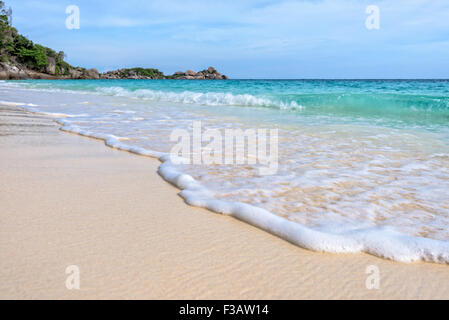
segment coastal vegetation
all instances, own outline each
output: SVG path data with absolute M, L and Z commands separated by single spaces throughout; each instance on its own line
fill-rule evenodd
M 36 43 L 24 36 L 18 33 L 17 29 L 11 25 L 11 18 L 12 10 L 6 8 L 4 1 L 0 1 L 0 61 L 3 65 L 3 72 L 10 71 L 12 78 L 16 76 L 20 78 L 33 75 L 36 76 L 40 73 L 52 76 L 69 76 L 75 72 L 73 71 L 79 69 L 74 67 L 63 60 L 66 56 L 63 51 L 56 52 L 55 50 Z M 83 71 L 81 67 L 78 71 Z
M 167 75 L 155 68 L 139 68 L 120 69 L 101 74 L 95 69 L 88 69 L 80 67 L 74 67 L 65 61 L 66 55 L 63 51 L 57 51 L 37 43 L 20 34 L 17 29 L 13 27 L 11 23 L 12 15 L 12 10 L 7 8 L 4 1 L 0 1 L 0 79 L 27 79 L 31 78 L 38 79 L 189 79 L 227 79 L 227 77 L 221 74 L 212 67 L 197 73 L 191 70 L 184 72 L 179 71 L 172 75 Z

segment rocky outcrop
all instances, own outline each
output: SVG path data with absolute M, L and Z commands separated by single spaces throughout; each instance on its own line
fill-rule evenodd
M 206 70 L 198 72 L 191 70 L 185 72 L 179 71 L 170 76 L 166 76 L 157 69 L 145 69 L 141 68 L 125 69 L 120 69 L 101 74 L 95 69 L 86 69 L 78 67 L 77 68 L 67 65 L 63 66 L 59 66 L 53 58 L 48 58 L 48 64 L 45 69 L 45 73 L 30 70 L 18 63 L 4 62 L 0 62 L 0 80 L 44 79 L 171 79 L 194 80 L 226 80 L 228 78 L 220 73 L 214 68 L 210 67 Z
M 64 75 L 62 76 L 56 75 L 56 65 L 51 66 L 50 62 L 46 69 L 46 73 L 43 73 L 28 69 L 18 64 L 14 64 L 3 62 L 0 65 L 0 80 L 14 80 L 37 79 L 46 79 L 50 80 L 63 79 L 99 79 L 100 77 L 99 72 L 95 69 L 71 68 L 68 71 L 68 75 Z
M 9 63 L 0 63 L 0 79 L 5 80 L 13 79 L 16 80 L 20 80 L 32 78 L 31 74 L 27 70 L 23 69 L 18 66 L 14 65 L 10 65 Z
M 194 71 L 192 70 L 188 70 L 185 72 L 185 76 L 195 76 L 198 74 Z
M 163 73 L 156 69 L 134 68 L 129 69 L 120 69 L 112 71 L 107 72 L 100 75 L 100 78 L 105 79 L 166 79 Z
M 219 80 L 228 79 L 228 77 L 220 73 L 213 67 L 207 68 L 209 69 L 198 72 L 192 71 L 194 70 L 180 71 L 176 72 L 172 75 L 165 75 L 157 69 L 146 69 L 142 68 L 122 69 L 107 72 L 100 75 L 100 79 L 172 79 L 195 80 Z
M 210 66 L 207 70 L 203 70 L 198 72 L 194 72 L 193 70 L 188 70 L 185 72 L 179 71 L 175 73 L 170 77 L 174 79 L 196 80 L 227 80 L 228 78 L 227 76 L 223 75 L 216 70 L 215 68 L 211 67 Z
M 78 67 L 79 68 L 73 68 L 69 69 L 69 76 L 64 78 L 75 79 L 99 79 L 100 77 L 99 72 L 95 69 L 86 69 Z
M 55 75 L 56 73 L 56 59 L 51 57 L 49 57 L 47 58 L 48 64 L 46 67 L 46 73 L 50 74 L 51 75 Z
M 81 79 L 82 77 L 82 70 L 79 68 L 75 68 L 77 69 L 71 69 L 69 70 L 69 74 L 71 79 Z
M 91 69 L 86 70 L 86 71 L 85 75 L 87 79 L 99 79 L 100 77 L 100 75 L 97 69 L 93 68 Z

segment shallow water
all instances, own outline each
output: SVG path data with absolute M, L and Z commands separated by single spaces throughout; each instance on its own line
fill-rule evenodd
M 323 251 L 342 252 L 363 251 L 401 261 L 425 260 L 448 263 L 449 256 L 449 81 L 406 81 L 242 80 L 219 81 L 119 80 L 77 81 L 8 81 L 0 83 L 0 100 L 20 103 L 31 110 L 52 113 L 55 117 L 66 115 L 63 124 L 80 132 L 115 136 L 118 143 L 167 154 L 176 143 L 169 138 L 174 129 L 185 129 L 191 132 L 194 121 L 201 121 L 202 130 L 231 128 L 252 129 L 278 129 L 278 169 L 275 175 L 259 175 L 260 164 L 224 165 L 170 165 L 172 170 L 188 174 L 201 186 L 201 193 L 194 188 L 186 188 L 183 195 L 190 203 L 207 207 L 220 212 L 243 212 L 245 209 L 227 209 L 226 203 L 247 203 L 284 219 L 280 220 L 265 220 L 277 227 L 265 226 L 264 213 L 258 218 L 238 217 L 305 247 Z M 294 222 L 293 229 L 282 228 L 282 221 Z

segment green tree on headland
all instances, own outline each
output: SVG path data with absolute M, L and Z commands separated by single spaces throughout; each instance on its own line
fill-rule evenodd
M 95 69 L 87 69 L 79 67 L 74 67 L 63 60 L 67 57 L 63 51 L 57 52 L 50 48 L 35 43 L 19 33 L 11 24 L 11 10 L 6 9 L 4 1 L 0 1 L 0 79 L 22 79 L 26 78 L 45 79 L 113 79 L 193 79 L 201 80 L 207 79 L 214 80 L 228 78 L 221 74 L 211 67 L 197 73 L 191 70 L 185 72 L 177 72 L 172 75 L 167 75 L 155 68 L 137 68 L 119 69 L 101 74 Z
M 9 62 L 22 65 L 26 68 L 40 72 L 45 72 L 47 67 L 50 63 L 54 64 L 56 76 L 60 74 L 63 69 L 66 76 L 73 67 L 64 61 L 65 55 L 63 51 L 57 52 L 47 47 L 34 43 L 26 37 L 19 34 L 15 28 L 10 25 L 10 10 L 7 10 L 4 1 L 0 1 L 0 62 Z

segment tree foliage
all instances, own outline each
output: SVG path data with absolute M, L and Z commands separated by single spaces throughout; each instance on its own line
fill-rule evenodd
M 154 78 L 159 78 L 164 77 L 163 73 L 157 69 L 151 68 L 132 68 L 128 69 L 122 69 L 121 72 L 121 77 L 125 78 L 133 75 Z
M 43 72 L 50 61 L 58 67 L 59 71 L 64 70 L 64 74 L 68 74 L 70 68 L 72 68 L 69 64 L 64 61 L 65 53 L 62 51 L 57 52 L 50 48 L 34 43 L 23 35 L 18 34 L 17 30 L 10 25 L 10 21 L 8 16 L 9 12 L 6 8 L 4 1 L 0 1 L 0 62 L 13 61 L 23 64 L 30 69 Z

